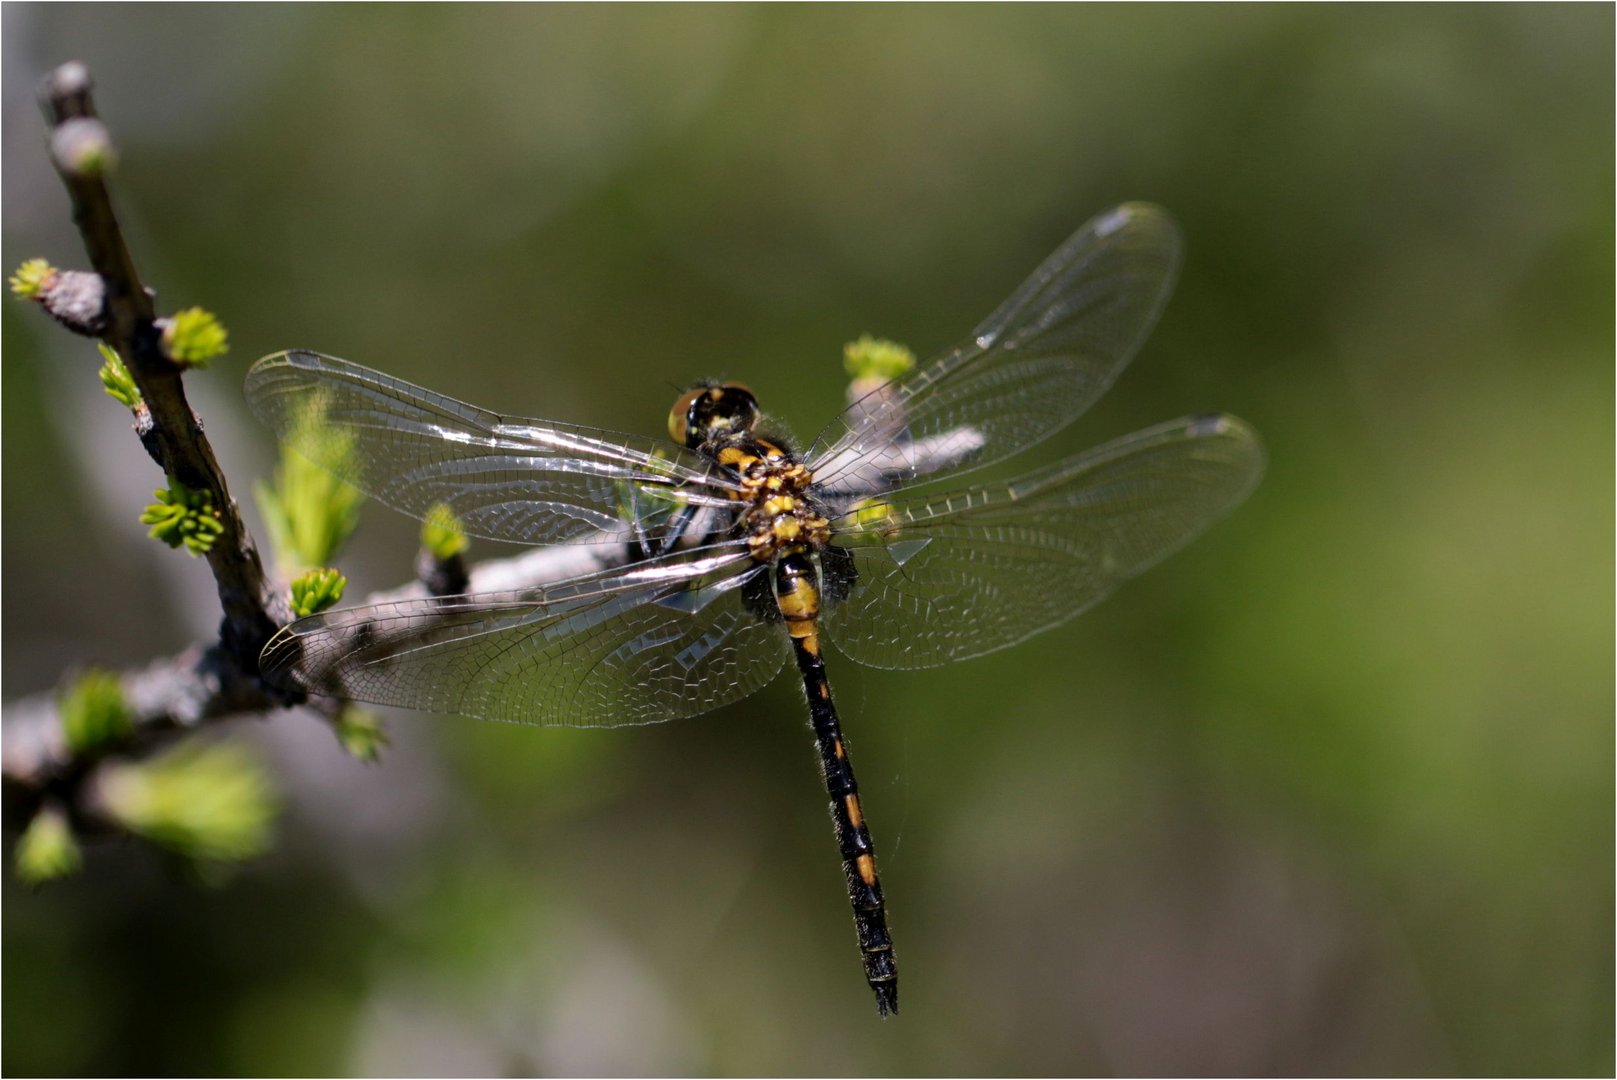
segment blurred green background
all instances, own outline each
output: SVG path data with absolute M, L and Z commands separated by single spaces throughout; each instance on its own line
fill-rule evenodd
M 239 384 L 252 358 L 289 346 L 314 346 L 502 410 L 657 434 L 676 386 L 703 374 L 742 377 L 803 437 L 841 405 L 840 345 L 867 330 L 934 352 L 964 334 L 1084 219 L 1126 198 L 1162 202 L 1184 226 L 1189 261 L 1159 330 L 1110 395 L 1049 454 L 1194 411 L 1226 408 L 1253 422 L 1271 448 L 1267 481 L 1235 517 L 1080 620 L 1004 653 L 928 673 L 870 671 L 830 658 L 882 863 L 903 974 L 903 1016 L 879 1023 L 862 980 L 799 691 L 787 678 L 742 705 L 659 729 L 543 731 L 400 713 L 381 767 L 350 761 L 316 720 L 289 713 L 229 729 L 269 761 L 287 800 L 274 853 L 203 889 L 135 842 L 92 846 L 82 876 L 38 892 L 4 887 L 6 1073 L 746 1074 L 1345 1073 L 1610 1074 L 1613 1068 L 1613 11 L 1610 6 L 997 8 L 134 7 L 5 5 L 4 261 L 84 262 L 44 153 L 33 83 L 60 60 L 86 60 L 123 157 L 114 189 L 138 263 L 167 310 L 203 303 L 230 326 L 232 355 L 188 383 L 240 499 L 273 462 L 273 440 L 246 417 Z M 206 637 L 219 617 L 206 566 L 147 541 L 135 518 L 161 480 L 96 382 L 94 350 L 13 302 L 4 306 L 4 696 L 46 689 L 74 664 L 132 665 Z M 374 506 L 343 563 L 359 593 L 408 579 L 416 527 Z

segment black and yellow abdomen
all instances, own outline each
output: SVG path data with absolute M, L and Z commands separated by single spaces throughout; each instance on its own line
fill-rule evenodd
M 859 797 L 858 788 L 828 682 L 819 641 L 819 621 L 825 588 L 818 553 L 796 552 L 777 559 L 772 569 L 774 601 L 791 637 L 808 704 L 843 865 L 866 976 L 882 1015 L 898 1012 L 896 961 L 885 918 L 885 907 L 877 871 L 874 850 Z

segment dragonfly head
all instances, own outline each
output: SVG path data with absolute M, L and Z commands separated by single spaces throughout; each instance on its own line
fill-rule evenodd
M 723 437 L 752 433 L 761 414 L 754 394 L 743 384 L 731 382 L 698 386 L 682 394 L 676 401 L 669 415 L 669 434 L 674 441 L 693 449 Z

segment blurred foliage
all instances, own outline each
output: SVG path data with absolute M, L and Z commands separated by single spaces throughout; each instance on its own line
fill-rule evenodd
M 389 742 L 381 717 L 371 710 L 350 704 L 345 704 L 338 710 L 334 723 L 334 728 L 340 745 L 355 759 L 366 762 L 377 762 Z
M 267 527 L 267 539 L 283 575 L 289 576 L 328 564 L 343 547 L 357 527 L 364 498 L 360 492 L 291 447 L 282 444 L 273 486 L 258 480 L 253 485 L 254 499 Z M 332 455 L 339 460 L 346 456 L 351 436 L 336 430 L 321 430 L 316 438 L 337 448 Z M 318 416 L 309 416 L 303 422 L 318 429 L 322 423 Z
M 192 741 L 138 764 L 106 765 L 99 779 L 99 798 L 108 816 L 123 827 L 172 851 L 204 874 L 212 874 L 227 864 L 242 861 L 267 851 L 277 800 L 270 780 L 252 756 L 236 746 Z
M 34 886 L 77 872 L 82 864 L 82 853 L 64 813 L 58 806 L 47 806 L 35 814 L 16 843 L 15 860 L 17 878 L 24 884 Z
M 926 673 L 871 672 L 829 657 L 883 870 L 904 987 L 904 1015 L 878 1024 L 861 979 L 798 690 L 787 681 L 711 717 L 630 732 L 542 731 L 399 714 L 381 768 L 336 753 L 321 726 L 290 715 L 234 729 L 262 741 L 287 789 L 288 820 L 275 855 L 200 893 L 130 846 L 95 845 L 72 881 L 5 894 L 5 1069 L 23 1073 L 1610 1073 L 1613 1068 L 1613 9 L 1600 6 L 1378 7 L 166 8 L 7 5 L 5 251 L 71 262 L 79 248 L 40 147 L 31 80 L 69 55 L 89 62 L 121 156 L 116 195 L 143 276 L 170 302 L 201 298 L 232 314 L 232 359 L 186 381 L 237 490 L 270 468 L 273 443 L 239 403 L 246 358 L 313 346 L 504 412 L 657 434 L 678 386 L 701 376 L 740 378 L 806 440 L 841 407 L 840 344 L 868 332 L 932 353 L 961 338 L 1086 217 L 1128 198 L 1161 202 L 1183 225 L 1189 256 L 1157 334 L 1104 400 L 1039 460 L 1186 412 L 1225 408 L 1254 423 L 1271 450 L 1266 483 L 1229 522 L 1073 624 L 991 657 Z M 24 304 L 2 310 L 6 697 L 47 686 L 74 663 L 132 664 L 212 634 L 219 612 L 205 571 L 143 550 L 131 521 L 156 477 L 126 429 L 85 404 L 101 392 L 74 342 Z M 357 594 L 409 580 L 417 527 L 378 513 L 344 555 Z
M 76 678 L 61 696 L 58 705 L 66 745 L 74 754 L 91 755 L 127 737 L 131 730 L 131 719 L 119 680 L 115 673 L 104 671 L 89 671 Z
M 420 529 L 421 545 L 433 559 L 442 562 L 465 552 L 469 543 L 460 522 L 448 505 L 440 503 L 434 506 L 428 512 Z

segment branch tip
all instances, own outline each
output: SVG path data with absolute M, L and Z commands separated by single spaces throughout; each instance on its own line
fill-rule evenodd
M 90 97 L 93 83 L 87 67 L 80 61 L 70 61 L 58 66 L 42 80 L 39 91 L 41 102 L 47 117 L 53 126 L 59 125 L 70 119 L 93 116 L 94 112 Z

